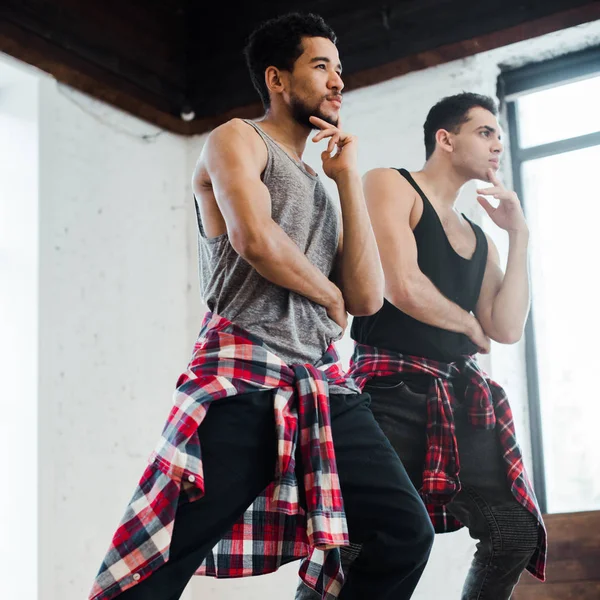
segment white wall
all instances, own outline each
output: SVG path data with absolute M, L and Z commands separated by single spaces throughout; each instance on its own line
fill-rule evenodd
M 87 592 L 170 408 L 175 380 L 187 363 L 198 323 L 192 323 L 191 305 L 197 301 L 195 255 L 188 225 L 192 216 L 188 193 L 187 140 L 166 133 L 149 142 L 139 138 L 154 128 L 42 77 L 40 81 L 40 363 L 39 370 L 40 600 L 82 599 Z
M 174 381 L 186 364 L 202 313 L 197 284 L 196 243 L 189 180 L 204 137 L 188 140 L 166 133 L 149 142 L 139 136 L 154 133 L 154 128 L 122 113 L 57 85 L 51 78 L 39 73 L 39 91 L 33 91 L 39 124 L 39 439 L 39 599 L 44 600 L 80 600 L 85 597 L 114 530 L 157 437 L 170 404 Z M 428 108 L 441 97 L 467 89 L 494 95 L 499 63 L 526 61 L 600 42 L 600 22 L 409 75 L 370 88 L 346 94 L 343 126 L 359 136 L 361 172 L 376 166 L 420 167 L 423 161 L 421 126 Z M 465 531 L 437 539 L 431 560 L 415 599 L 457 598 L 473 546 Z M 245 598 L 293 598 L 296 564 L 275 575 L 251 580 L 215 581 L 196 577 L 189 594 L 196 598 L 222 600 L 237 596 Z M 528 442 L 522 347 L 495 348 L 486 366 L 507 387 L 513 401 L 520 437 L 527 454 Z M 471 186 L 460 201 L 469 216 L 481 221 Z M 305 158 L 314 166 L 319 164 L 319 150 L 310 147 Z M 26 194 L 37 193 L 33 178 Z

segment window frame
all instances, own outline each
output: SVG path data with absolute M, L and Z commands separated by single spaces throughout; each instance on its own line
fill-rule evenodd
M 519 97 L 533 92 L 551 88 L 600 75 L 600 46 L 598 46 L 538 63 L 529 64 L 519 68 L 502 71 L 498 81 L 498 94 L 504 107 L 508 128 L 513 185 L 527 217 L 527 201 L 524 193 L 522 174 L 523 164 L 528 161 L 590 147 L 600 145 L 600 131 L 526 148 L 520 147 L 519 122 L 517 108 L 517 101 Z M 536 338 L 533 315 L 536 308 L 532 305 L 525 329 L 525 351 L 529 417 L 533 470 L 533 481 L 539 505 L 542 513 L 547 513 L 547 495 L 543 440 L 542 417 Z

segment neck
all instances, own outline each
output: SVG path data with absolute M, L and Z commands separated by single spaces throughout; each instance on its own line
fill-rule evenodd
M 312 128 L 299 124 L 287 111 L 277 110 L 273 105 L 267 112 L 264 117 L 260 122 L 261 125 L 269 135 L 296 155 L 299 160 L 302 160 L 302 156 L 306 146 L 306 142 Z
M 452 209 L 455 204 L 461 189 L 470 179 L 460 173 L 448 162 L 439 158 L 434 155 L 428 160 L 423 168 L 420 172 L 426 183 L 428 188 L 437 200 Z

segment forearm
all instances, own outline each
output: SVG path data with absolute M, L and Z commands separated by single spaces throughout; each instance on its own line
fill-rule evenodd
M 239 245 L 235 249 L 246 261 L 254 267 L 259 274 L 272 283 L 301 295 L 322 306 L 329 307 L 341 300 L 341 293 L 337 286 L 332 282 L 315 266 L 311 263 L 298 247 L 276 223 L 271 222 L 251 242 Z
M 514 343 L 521 338 L 525 322 L 529 311 L 530 303 L 529 277 L 528 270 L 528 248 L 529 234 L 526 229 L 521 231 L 509 232 L 509 250 L 506 271 L 500 288 L 493 302 L 491 317 L 493 332 L 489 333 L 493 338 L 506 343 Z
M 359 174 L 352 172 L 338 178 L 337 183 L 342 210 L 343 244 L 336 267 L 336 278 L 340 286 L 349 313 L 357 316 L 372 314 L 380 308 L 383 301 L 384 279 L 375 238 L 365 203 L 361 180 Z
M 475 317 L 444 296 L 425 275 L 419 272 L 393 289 L 387 288 L 386 293 L 386 298 L 399 309 L 413 318 L 426 324 L 446 330 L 461 333 L 468 335 L 472 328 Z

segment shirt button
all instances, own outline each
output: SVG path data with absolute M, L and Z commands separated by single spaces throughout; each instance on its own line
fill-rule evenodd
M 190 483 L 194 483 L 196 478 L 195 477 L 194 475 L 190 475 L 188 476 L 188 480 Z
M 136 581 L 140 580 L 141 577 L 139 573 L 135 573 L 134 575 L 133 573 L 133 580 Z

